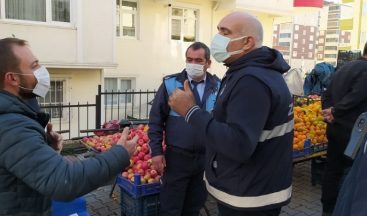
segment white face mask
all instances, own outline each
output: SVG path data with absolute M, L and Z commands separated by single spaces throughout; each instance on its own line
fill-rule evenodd
M 199 78 L 203 76 L 205 72 L 204 71 L 204 65 L 188 63 L 186 63 L 186 71 L 189 77 L 193 79 Z
M 227 37 L 221 35 L 217 33 L 214 37 L 211 44 L 211 51 L 212 55 L 217 62 L 222 62 L 229 58 L 232 55 L 238 54 L 242 52 L 243 52 L 243 50 L 239 50 L 230 52 L 227 51 L 227 47 L 230 42 L 240 40 L 249 36 L 242 36 L 237 38 L 231 39 Z
M 50 88 L 50 76 L 48 70 L 43 66 L 42 66 L 35 71 L 33 73 L 37 81 L 37 83 L 34 89 L 31 89 L 20 86 L 19 87 L 26 90 L 31 90 L 34 94 L 39 96 L 41 97 L 45 97 L 48 92 Z M 22 74 L 18 73 L 16 74 L 23 75 L 33 75 L 31 74 Z

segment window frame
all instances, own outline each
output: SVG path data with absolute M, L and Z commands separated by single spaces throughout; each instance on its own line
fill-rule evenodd
M 70 18 L 70 22 L 66 22 L 54 21 L 52 19 L 52 0 L 45 0 L 46 8 L 46 21 L 38 21 L 28 20 L 12 19 L 6 18 L 5 1 L 7 0 L 0 0 L 0 22 L 10 23 L 21 24 L 35 25 L 48 26 L 53 26 L 71 28 L 75 28 L 76 13 L 75 15 L 77 0 L 69 0 L 70 4 L 70 9 L 69 13 Z
M 199 29 L 200 22 L 199 24 L 200 18 L 200 8 L 187 6 L 182 6 L 178 4 L 172 5 L 174 6 L 169 7 L 169 40 L 175 42 L 188 43 L 192 43 L 196 41 L 200 41 L 199 36 Z M 180 18 L 180 16 L 173 16 L 172 14 L 172 10 L 174 9 L 191 10 L 196 11 L 195 24 L 195 40 L 193 41 L 184 41 L 184 34 L 185 36 L 184 29 L 184 19 L 185 21 L 184 12 L 183 14 Z M 181 21 L 180 38 L 179 40 L 172 39 L 172 20 L 174 19 L 178 19 Z
M 67 104 L 66 101 L 68 101 L 69 90 L 68 86 L 68 82 L 69 78 L 65 77 L 54 77 L 56 78 L 51 78 L 51 82 L 62 82 L 63 85 L 62 94 L 63 103 L 60 104 L 65 105 Z M 62 115 L 61 118 L 52 116 L 52 113 L 49 113 L 50 115 L 51 120 L 61 119 L 62 123 L 67 123 L 69 119 L 67 111 L 64 107 L 61 114 Z M 59 102 L 52 103 L 46 102 L 41 102 L 42 99 L 38 99 L 38 103 L 41 105 L 45 106 L 52 105 L 57 105 L 61 103 Z M 45 111 L 47 112 L 47 108 Z
M 133 89 L 134 91 L 135 78 L 131 77 L 105 77 L 103 78 L 104 86 L 103 84 L 104 88 L 103 90 L 104 92 L 106 88 L 106 84 L 105 79 L 115 79 L 115 80 L 117 83 L 117 89 L 121 89 L 121 80 L 129 80 L 131 83 L 131 88 L 126 91 L 128 92 L 132 92 Z M 118 105 L 117 100 L 116 103 L 109 103 L 111 102 L 107 103 L 107 102 L 105 99 L 105 97 L 102 97 L 104 101 L 104 106 L 111 107 L 119 105 L 123 105 L 125 104 L 130 105 L 134 99 L 132 98 L 136 95 L 131 95 L 131 99 L 127 98 L 127 102 L 123 102 L 120 100 Z M 107 95 L 106 99 L 110 98 L 110 100 L 112 99 L 110 95 Z M 112 91 L 108 91 L 106 92 L 110 92 Z
M 117 33 L 117 22 L 116 24 L 114 30 L 115 28 L 115 36 L 119 38 L 128 39 L 139 40 L 140 36 L 140 0 L 118 0 L 119 2 L 119 10 L 120 14 L 119 21 L 120 34 L 118 36 Z M 135 36 L 124 36 L 123 33 L 123 20 L 122 16 L 123 12 L 128 14 L 132 14 L 135 15 L 134 23 L 135 27 Z M 127 10 L 123 10 L 121 9 L 122 1 L 133 2 L 137 4 L 136 10 L 137 11 L 133 12 Z M 117 8 L 115 8 L 116 12 L 116 17 L 117 15 Z

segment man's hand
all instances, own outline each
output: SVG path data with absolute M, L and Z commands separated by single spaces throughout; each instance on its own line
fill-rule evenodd
M 163 175 L 164 171 L 164 167 L 166 166 L 166 163 L 164 155 L 159 155 L 152 157 L 152 164 L 156 167 L 157 171 L 160 175 Z
M 63 138 L 61 134 L 59 134 L 52 130 L 52 126 L 53 127 L 51 123 L 48 123 L 46 128 L 47 134 L 47 138 L 48 142 L 53 149 L 59 153 L 61 152 L 63 145 Z
M 139 139 L 138 135 L 137 135 L 132 138 L 134 139 L 128 140 L 127 139 L 129 132 L 129 127 L 125 127 L 122 133 L 120 138 L 116 144 L 119 145 L 123 146 L 128 152 L 130 157 L 134 152 L 136 148 L 135 148 L 137 144 L 138 139 Z
M 332 113 L 332 108 L 333 107 L 322 110 L 322 112 L 321 112 L 323 116 L 325 121 L 329 123 L 332 123 L 334 121 L 334 117 Z
M 194 96 L 191 90 L 190 85 L 188 80 L 185 80 L 184 85 L 184 91 L 180 90 L 182 89 L 177 89 L 173 92 L 169 98 L 169 99 L 168 103 L 172 110 L 176 112 L 180 115 L 184 117 L 190 109 L 191 108 L 196 104 Z

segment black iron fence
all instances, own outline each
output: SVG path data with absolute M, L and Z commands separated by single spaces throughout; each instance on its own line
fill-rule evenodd
M 98 87 L 98 93 L 96 96 L 95 103 L 91 103 L 63 104 L 56 104 L 40 105 L 42 110 L 51 114 L 51 123 L 53 123 L 54 130 L 63 133 L 64 139 L 77 139 L 81 137 L 92 135 L 90 132 L 80 132 L 92 129 L 96 129 L 101 128 L 104 122 L 115 119 L 121 120 L 122 119 L 148 119 L 152 103 L 156 93 L 156 91 L 143 90 L 135 91 L 102 91 L 100 84 Z

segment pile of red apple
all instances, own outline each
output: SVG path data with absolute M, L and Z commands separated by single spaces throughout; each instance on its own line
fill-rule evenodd
M 120 139 L 121 135 L 120 133 L 115 133 L 115 134 L 103 136 L 98 136 L 86 137 L 82 138 L 82 142 L 83 142 L 90 147 L 97 151 L 102 152 L 103 152 L 109 149 L 112 145 L 116 144 L 119 139 Z
M 147 134 L 148 126 L 142 124 L 134 128 L 130 129 L 130 132 L 128 136 L 128 140 L 132 139 L 136 134 L 140 138 L 138 139 L 136 149 L 134 153 L 130 159 L 130 165 L 122 172 L 122 176 L 132 182 L 134 182 L 134 175 L 139 174 L 140 176 L 140 183 L 143 184 L 151 183 L 155 183 L 160 181 L 160 176 L 152 163 L 149 144 L 148 145 L 149 139 Z M 101 136 L 85 137 L 81 140 L 87 145 L 100 152 L 103 152 L 109 149 L 113 145 L 117 143 L 121 136 L 121 133 L 110 134 L 112 135 Z M 165 145 L 163 141 L 163 148 L 165 151 Z
M 152 163 L 149 144 L 148 145 L 149 139 L 146 132 L 147 132 L 148 126 L 140 125 L 136 128 L 131 129 L 128 138 L 128 140 L 133 138 L 137 134 L 139 138 L 137 144 L 136 149 L 130 160 L 130 166 L 126 168 L 125 172 L 122 172 L 122 176 L 132 182 L 134 182 L 134 175 L 139 174 L 140 176 L 140 183 L 143 184 L 156 183 L 160 181 L 160 176 Z

